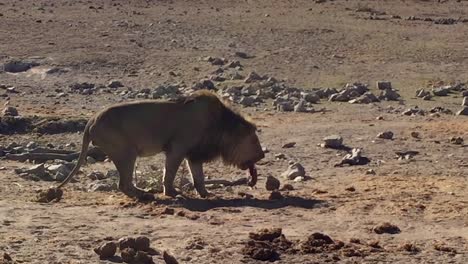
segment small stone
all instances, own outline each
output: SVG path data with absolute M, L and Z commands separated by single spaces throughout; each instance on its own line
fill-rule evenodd
M 450 140 L 451 143 L 457 145 L 463 145 L 464 141 L 465 140 L 461 137 L 452 137 Z
M 126 263 L 132 263 L 134 260 L 137 252 L 132 248 L 123 248 L 125 249 L 121 249 L 121 256 L 122 260 Z
M 294 107 L 291 103 L 286 101 L 287 102 L 281 102 L 277 104 L 276 109 L 277 111 L 284 112 L 289 112 L 294 111 Z
M 294 107 L 294 112 L 302 112 L 300 113 L 308 112 L 308 111 L 305 104 L 306 104 L 305 100 L 301 99 Z
M 314 103 L 314 104 L 319 102 L 320 101 L 320 97 L 315 93 L 301 93 L 302 97 L 306 102 L 310 103 Z
M 141 264 L 153 264 L 154 262 L 151 256 L 146 253 L 147 252 L 141 251 L 137 251 L 137 252 L 134 258 L 135 262 Z
M 46 172 L 44 164 L 37 164 L 39 165 L 35 165 L 26 170 L 22 170 L 22 172 L 32 175 L 36 176 L 37 177 L 42 179 L 49 175 Z
M 94 249 L 95 253 L 99 255 L 101 259 L 107 259 L 112 257 L 115 255 L 117 248 L 117 247 L 116 243 L 112 242 L 106 242 L 98 248 Z
M 280 181 L 276 178 L 270 175 L 268 175 L 266 181 L 265 186 L 266 190 L 271 191 L 278 190 L 280 186 Z
M 239 51 L 236 51 L 234 55 L 240 58 L 246 59 L 250 57 L 247 53 Z
M 383 90 L 392 89 L 392 87 L 391 82 L 387 81 L 377 81 L 377 87 L 379 90 Z
M 112 80 L 108 83 L 107 87 L 110 88 L 114 89 L 122 87 L 124 87 L 124 86 L 120 81 L 116 80 Z
M 271 192 L 269 196 L 269 200 L 280 200 L 284 198 L 282 194 L 278 191 L 275 191 Z
M 255 72 L 250 72 L 244 81 L 246 83 L 251 83 L 257 81 L 261 81 L 263 78 Z
M 8 253 L 4 252 L 3 255 L 3 260 L 6 261 L 13 261 L 11 257 Z
M 351 192 L 355 192 L 356 191 L 355 187 L 351 186 L 346 188 L 345 189 L 345 190 Z
M 135 249 L 139 251 L 147 251 L 150 247 L 150 241 L 148 237 L 144 236 L 140 236 L 135 239 Z
M 445 87 L 440 87 L 432 89 L 432 93 L 436 96 L 447 96 L 449 92 L 449 87 L 443 86 Z
M 394 133 L 390 131 L 384 131 L 386 132 L 379 133 L 377 136 L 377 138 L 386 139 L 390 140 L 393 139 Z
M 289 142 L 285 144 L 281 147 L 284 148 L 291 148 L 295 146 L 296 144 L 296 142 Z
M 119 248 L 121 251 L 126 248 L 131 248 L 135 249 L 136 247 L 136 245 L 135 238 L 129 237 L 123 237 L 118 240 Z
M 294 181 L 297 182 L 301 182 L 305 181 L 305 177 L 301 176 L 297 176 L 299 177 L 294 178 Z
M 10 106 L 6 106 L 8 107 L 4 108 L 2 112 L 3 116 L 18 116 L 19 114 L 16 108 Z
M 299 163 L 294 163 L 288 167 L 288 170 L 283 173 L 282 176 L 287 179 L 292 180 L 294 180 L 296 177 L 303 176 L 304 178 L 305 174 L 305 170 L 303 166 Z
M 386 233 L 391 234 L 396 234 L 401 232 L 401 230 L 397 226 L 387 222 L 385 222 L 374 227 L 373 230 L 375 233 L 380 234 Z
M 286 159 L 286 155 L 282 153 L 277 153 L 279 154 L 275 154 L 275 159 Z
M 284 184 L 282 188 L 279 190 L 286 191 L 290 191 L 294 190 L 294 187 L 290 184 Z
M 105 174 L 99 171 L 94 171 L 90 173 L 87 177 L 92 180 L 101 180 L 106 179 L 106 175 L 103 175 Z
M 89 184 L 87 188 L 89 192 L 98 192 L 96 191 L 105 192 L 109 192 L 118 190 L 118 187 L 116 183 L 104 182 L 93 182 Z
M 32 141 L 30 142 L 26 145 L 27 150 L 28 149 L 34 149 L 38 147 L 38 144 L 36 142 Z
M 414 132 L 411 132 L 411 136 L 414 138 L 420 138 L 420 133 L 416 131 L 412 131 Z
M 244 106 L 248 107 L 253 106 L 255 102 L 255 98 L 254 98 L 250 96 L 245 96 L 241 97 L 241 98 L 238 103 Z
M 163 259 L 165 262 L 165 264 L 176 264 L 180 263 L 174 258 L 176 257 L 174 257 L 166 251 L 163 251 Z
M 323 147 L 328 148 L 338 149 L 343 147 L 343 139 L 341 136 L 335 135 L 330 135 L 332 136 L 328 136 L 323 139 L 324 141 Z
M 387 89 L 382 91 L 379 97 L 381 100 L 392 101 L 399 101 L 397 100 L 401 97 L 400 96 L 395 90 L 391 89 Z
M 376 172 L 372 169 L 368 169 L 366 172 L 367 175 L 376 175 Z
M 52 173 L 52 178 L 57 181 L 63 181 L 69 174 L 73 168 L 73 164 L 69 165 L 63 164 L 59 164 L 57 165 L 51 165 L 47 167 L 47 170 Z

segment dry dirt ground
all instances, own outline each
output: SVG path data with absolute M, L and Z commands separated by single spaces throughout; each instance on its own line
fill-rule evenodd
M 192 83 L 209 75 L 217 68 L 200 59 L 206 56 L 233 58 L 237 50 L 252 55 L 250 59 L 239 59 L 247 72 L 254 70 L 303 88 L 326 87 L 342 87 L 344 83 L 358 81 L 373 85 L 378 80 L 390 80 L 403 96 L 403 104 L 386 102 L 368 105 L 323 102 L 318 106 L 328 109 L 323 113 L 283 113 L 245 108 L 241 112 L 251 115 L 261 129 L 260 140 L 270 151 L 258 167 L 260 179 L 255 190 L 242 186 L 211 189 L 218 197 L 203 200 L 194 195 L 186 201 L 168 199 L 159 195 L 155 203 L 134 202 L 119 192 L 86 192 L 87 174 L 96 170 L 104 172 L 114 167 L 108 162 L 84 166 L 76 181 L 68 186 L 60 202 L 47 204 L 32 202 L 36 190 L 47 188 L 51 183 L 24 180 L 14 173 L 15 168 L 27 167 L 31 164 L 0 160 L 0 252 L 7 252 L 16 263 L 111 263 L 119 260 L 100 260 L 92 250 L 103 241 L 128 236 L 147 235 L 156 250 L 169 250 L 181 263 L 258 263 L 241 252 L 249 233 L 261 228 L 280 227 L 286 237 L 298 245 L 314 232 L 321 232 L 358 248 L 360 254 L 347 254 L 339 250 L 313 253 L 283 252 L 276 263 L 468 263 L 468 163 L 466 146 L 452 144 L 447 140 L 454 135 L 468 139 L 468 118 L 452 115 L 407 117 L 387 110 L 389 106 L 402 109 L 417 105 L 426 110 L 436 105 L 457 111 L 461 102 L 461 97 L 438 97 L 431 101 L 423 101 L 414 97 L 416 89 L 436 84 L 468 81 L 468 23 L 459 22 L 452 25 L 439 25 L 429 21 L 407 20 L 406 17 L 468 19 L 468 1 L 323 1 L 231 1 L 223 0 L 187 1 L 148 1 L 0 0 L 0 62 L 14 58 L 35 60 L 41 64 L 33 70 L 20 74 L 0 73 L 0 84 L 17 87 L 18 94 L 9 94 L 5 99 L 23 115 L 87 117 L 102 107 L 123 99 L 115 94 L 71 95 L 63 98 L 55 97 L 56 89 L 68 90 L 68 85 L 76 81 L 104 84 L 115 78 L 133 89 L 151 88 L 163 83 Z M 334 168 L 345 152 L 317 147 L 324 136 L 340 134 L 348 147 L 363 147 L 364 154 L 372 160 L 370 165 Z M 81 146 L 80 133 L 65 133 L 56 135 L 20 134 L 0 136 L 1 146 L 32 141 L 44 144 L 64 145 L 71 142 Z M 283 193 L 285 199 L 272 201 L 263 185 L 267 173 L 293 185 L 294 190 Z M 312 179 L 302 182 L 287 181 L 280 177 L 290 160 L 301 162 Z M 207 167 L 207 174 L 213 179 L 236 179 L 244 176 L 243 172 L 214 163 Z M 137 169 L 153 176 L 160 176 L 162 157 L 140 159 Z M 376 234 L 371 228 L 384 222 L 391 222 L 402 231 L 397 234 Z M 421 152 L 411 160 L 397 161 L 394 151 L 415 150 Z M 375 135 L 388 129 L 395 132 L 395 140 L 378 140 Z M 296 147 L 282 150 L 281 145 L 293 141 Z M 286 160 L 276 160 L 274 155 L 280 152 L 286 154 Z M 45 69 L 55 68 L 63 70 L 52 74 L 45 74 Z M 419 132 L 420 138 L 413 138 L 410 132 Z M 155 262 L 162 263 L 161 256 L 155 255 Z M 167 214 L 167 208 L 175 209 L 175 214 Z M 186 177 L 187 171 L 180 171 L 180 177 Z M 245 198 L 241 193 L 251 194 L 253 198 Z M 367 174 L 373 168 L 375 175 Z

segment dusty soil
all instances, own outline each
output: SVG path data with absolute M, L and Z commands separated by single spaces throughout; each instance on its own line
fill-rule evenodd
M 76 181 L 65 188 L 62 199 L 55 203 L 34 202 L 38 190 L 49 188 L 51 182 L 24 180 L 13 169 L 31 166 L 27 163 L 0 160 L 0 252 L 6 252 L 16 263 L 111 263 L 119 260 L 99 260 L 93 249 L 106 241 L 117 241 L 120 237 L 145 235 L 150 238 L 152 247 L 160 251 L 167 250 L 182 263 L 243 263 L 258 263 L 242 250 L 249 244 L 249 234 L 263 228 L 281 228 L 285 241 L 291 241 L 294 250 L 278 250 L 277 263 L 468 263 L 468 171 L 467 146 L 449 143 L 453 135 L 468 139 L 468 121 L 466 117 L 443 114 L 439 117 L 423 116 L 404 116 L 387 108 L 402 109 L 417 105 L 424 109 L 441 106 L 455 111 L 460 108 L 461 96 L 436 97 L 430 102 L 415 98 L 416 89 L 468 80 L 467 46 L 468 28 L 468 1 L 323 1 L 198 1 L 72 1 L 0 0 L 0 64 L 13 58 L 34 61 L 41 65 L 20 73 L 0 72 L 0 85 L 13 86 L 19 93 L 5 93 L 4 102 L 17 108 L 21 115 L 84 119 L 105 106 L 125 99 L 113 93 L 55 95 L 75 82 L 87 82 L 104 85 L 115 79 L 136 90 L 164 83 L 184 83 L 189 85 L 210 75 L 217 68 L 201 59 L 208 56 L 240 60 L 246 73 L 253 70 L 304 88 L 325 87 L 342 87 L 345 83 L 359 81 L 373 85 L 377 80 L 389 80 L 405 99 L 399 103 L 385 102 L 367 105 L 322 102 L 319 106 L 328 109 L 322 113 L 283 113 L 251 108 L 240 109 L 259 124 L 261 143 L 270 150 L 258 167 L 260 177 L 256 189 L 243 185 L 210 189 L 217 196 L 201 200 L 192 192 L 186 200 L 169 199 L 158 194 L 155 202 L 148 203 L 133 201 L 119 192 L 87 192 L 88 174 L 93 171 L 105 172 L 114 168 L 111 162 L 100 162 L 84 166 Z M 81 133 L 40 134 L 29 131 L 22 134 L 0 135 L 1 147 L 14 142 L 21 144 L 34 141 L 41 145 L 51 143 L 57 146 L 73 143 L 81 145 Z M 347 146 L 363 148 L 363 154 L 372 160 L 369 165 L 334 167 L 347 152 L 341 150 L 325 149 L 318 146 L 324 137 L 333 134 L 342 135 Z M 264 186 L 267 173 L 280 178 L 281 182 L 293 185 L 294 190 L 282 192 L 283 199 L 271 200 Z M 138 177 L 161 177 L 162 156 L 138 160 Z M 234 180 L 245 176 L 243 172 L 214 163 L 207 166 L 206 173 L 212 179 Z M 303 182 L 288 181 L 280 177 L 289 161 L 301 162 L 311 179 Z M 381 234 L 374 232 L 375 227 L 386 223 L 394 225 L 401 231 Z M 409 160 L 397 160 L 395 151 L 415 150 L 420 153 Z M 459 18 L 457 23 L 450 25 L 436 24 L 423 18 Z M 395 134 L 393 141 L 376 139 L 377 134 L 389 130 Z M 246 59 L 235 57 L 237 50 L 252 55 Z M 325 246 L 316 247 L 318 237 L 325 237 Z M 294 148 L 281 149 L 283 144 L 296 141 Z M 285 153 L 286 160 L 275 160 L 276 153 Z M 179 177 L 187 178 L 187 170 L 180 170 Z M 162 263 L 162 255 L 155 255 L 154 260 Z M 412 137 L 411 132 L 419 132 L 419 138 Z M 423 20 L 407 20 L 410 15 Z

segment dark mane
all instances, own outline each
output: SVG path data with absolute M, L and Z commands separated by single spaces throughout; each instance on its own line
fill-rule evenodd
M 190 160 L 204 162 L 211 161 L 221 156 L 225 162 L 229 163 L 229 155 L 234 152 L 239 140 L 256 131 L 256 126 L 252 123 L 248 121 L 239 113 L 235 111 L 222 101 L 214 94 L 210 92 L 202 91 L 189 97 L 188 101 L 202 97 L 209 100 L 213 104 L 213 116 L 212 121 L 209 127 L 205 132 L 204 136 L 195 147 L 190 150 L 187 156 Z

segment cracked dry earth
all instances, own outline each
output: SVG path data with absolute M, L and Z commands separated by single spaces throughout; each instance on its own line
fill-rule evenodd
M 243 50 L 255 57 L 241 60 L 247 72 L 251 70 L 286 79 L 291 84 L 303 87 L 342 87 L 345 82 L 359 81 L 373 84 L 376 80 L 389 79 L 405 99 L 402 107 L 396 101 L 357 106 L 346 103 L 321 102 L 319 106 L 328 109 L 322 113 L 285 113 L 249 108 L 240 109 L 258 124 L 260 140 L 270 151 L 258 166 L 259 181 L 255 190 L 244 186 L 212 186 L 216 197 L 202 200 L 189 191 L 187 200 L 168 199 L 158 194 L 155 203 L 136 202 L 117 192 L 87 192 L 89 172 L 114 169 L 110 162 L 100 162 L 84 166 L 74 182 L 68 185 L 60 202 L 47 204 L 34 202 L 36 191 L 48 188 L 52 182 L 24 180 L 14 173 L 14 169 L 32 165 L 0 159 L 0 253 L 8 253 L 12 261 L 0 258 L 0 262 L 27 263 L 113 263 L 118 260 L 99 260 L 93 249 L 105 241 L 131 236 L 146 235 L 157 251 L 167 250 L 181 263 L 261 263 L 243 253 L 251 232 L 264 228 L 280 228 L 295 250 L 314 233 L 319 232 L 344 243 L 344 249 L 307 251 L 283 250 L 276 263 L 468 263 L 468 171 L 467 146 L 449 143 L 452 136 L 468 138 L 468 118 L 460 116 L 406 116 L 387 110 L 417 105 L 425 109 L 440 106 L 456 111 L 462 98 L 438 97 L 426 102 L 414 97 L 415 90 L 436 83 L 448 83 L 467 79 L 466 46 L 467 24 L 439 25 L 423 21 L 389 19 L 391 15 L 427 17 L 468 17 L 468 2 L 392 1 L 298 1 L 202 1 L 196 5 L 191 1 L 36 1 L 0 1 L 0 63 L 11 57 L 36 59 L 46 69 L 56 67 L 67 70 L 58 74 L 43 75 L 41 71 L 14 74 L 0 73 L 0 84 L 15 86 L 20 94 L 8 94 L 9 105 L 16 107 L 21 115 L 28 115 L 86 118 L 104 106 L 124 99 L 116 94 L 70 95 L 64 99 L 49 95 L 77 81 L 105 84 L 112 79 L 121 80 L 126 86 L 139 89 L 158 84 L 198 81 L 216 69 L 199 58 L 207 56 L 223 56 L 231 58 L 236 50 Z M 81 133 L 64 133 L 53 135 L 30 133 L 0 136 L 0 146 L 34 141 L 42 145 L 81 144 Z M 323 138 L 333 134 L 342 135 L 346 147 L 360 147 L 371 162 L 366 166 L 334 167 L 345 155 L 346 151 L 320 148 Z M 211 179 L 235 180 L 245 176 L 242 172 L 216 162 L 207 166 L 206 173 Z M 270 193 L 264 187 L 267 174 L 293 186 L 294 190 L 282 191 L 283 199 L 269 200 Z M 162 156 L 138 160 L 139 177 L 160 176 Z M 287 169 L 289 161 L 298 161 L 305 167 L 309 180 L 298 182 L 286 180 L 280 176 Z M 388 222 L 401 230 L 394 234 L 377 234 L 373 228 Z M 409 160 L 397 160 L 395 152 L 413 150 L 420 152 Z M 385 19 L 370 19 L 370 12 L 355 12 L 359 10 L 386 11 Z M 376 139 L 378 133 L 391 130 L 394 134 L 394 140 Z M 293 148 L 282 149 L 287 142 L 297 142 Z M 162 263 L 162 255 L 154 255 L 155 262 Z M 277 153 L 283 153 L 287 159 L 275 159 Z M 179 177 L 187 177 L 187 170 L 180 170 Z M 412 137 L 412 132 L 419 132 L 419 138 Z

